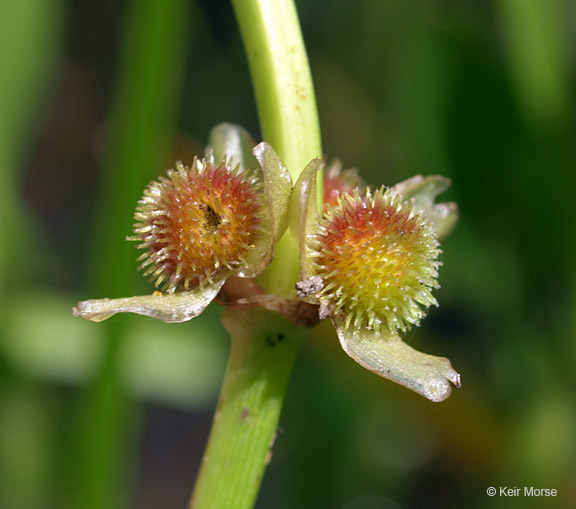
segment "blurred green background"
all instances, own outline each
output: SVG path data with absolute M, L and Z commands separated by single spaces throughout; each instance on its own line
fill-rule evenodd
M 259 509 L 379 509 L 433 507 L 576 507 L 576 266 L 574 112 L 575 31 L 576 4 L 568 0 L 379 0 L 297 2 L 316 87 L 325 153 L 357 168 L 369 184 L 392 184 L 418 173 L 449 175 L 454 185 L 445 199 L 459 202 L 462 221 L 445 244 L 438 296 L 441 306 L 406 340 L 421 351 L 449 357 L 462 375 L 463 387 L 442 404 L 433 404 L 360 368 L 343 353 L 331 328 L 322 324 L 304 348 L 289 392 L 273 456 L 258 504 Z M 199 465 L 226 362 L 228 344 L 216 304 L 190 323 L 171 326 L 129 315 L 96 325 L 72 317 L 71 308 L 78 299 L 135 295 L 152 290 L 136 270 L 136 250 L 123 239 L 130 234 L 134 206 L 146 183 L 180 159 L 185 161 L 202 152 L 209 129 L 223 120 L 240 124 L 260 136 L 247 65 L 230 5 L 224 1 L 21 0 L 1 4 L 0 48 L 0 508 L 184 508 Z M 553 499 L 487 497 L 488 486 L 555 488 L 560 494 Z

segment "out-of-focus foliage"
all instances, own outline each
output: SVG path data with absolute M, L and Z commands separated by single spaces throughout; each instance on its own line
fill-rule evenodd
M 438 308 L 408 342 L 425 351 L 447 353 L 462 376 L 463 389 L 436 406 L 361 369 L 345 356 L 329 326 L 319 325 L 297 366 L 274 453 L 259 502 L 260 508 L 509 507 L 515 502 L 536 507 L 570 507 L 576 499 L 576 319 L 576 234 L 573 224 L 575 43 L 570 31 L 576 10 L 569 0 L 439 1 L 367 0 L 363 2 L 298 2 L 319 104 L 325 153 L 357 168 L 369 183 L 392 185 L 415 174 L 444 174 L 454 181 L 447 198 L 460 205 L 461 222 L 443 247 Z M 115 319 L 117 332 L 71 317 L 71 306 L 79 299 L 109 295 L 152 291 L 136 273 L 136 251 L 126 244 L 136 198 L 151 177 L 202 152 L 210 127 L 225 120 L 243 125 L 258 137 L 257 117 L 245 57 L 229 4 L 223 1 L 167 2 L 162 16 L 137 10 L 141 2 L 20 0 L 3 5 L 0 53 L 0 299 L 0 506 L 26 509 L 71 507 L 70 486 L 79 483 L 99 492 L 89 507 L 184 507 L 198 467 L 225 363 L 227 345 L 216 306 L 188 324 L 166 325 L 128 316 Z M 485 495 L 488 486 L 532 486 L 559 490 L 555 500 L 502 499 Z

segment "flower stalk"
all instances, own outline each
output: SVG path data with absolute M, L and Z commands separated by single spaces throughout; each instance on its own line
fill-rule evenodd
M 225 310 L 223 317 L 223 323 L 231 335 L 232 343 L 229 363 L 225 381 L 214 418 L 214 424 L 190 506 L 195 509 L 208 508 L 251 508 L 255 502 L 266 465 L 270 460 L 285 392 L 301 345 L 308 332 L 292 324 L 275 313 L 260 308 L 244 311 Z
M 320 131 L 313 83 L 295 6 L 292 0 L 232 0 L 233 5 L 244 43 L 252 78 L 263 139 L 271 145 L 285 164 L 294 182 L 307 164 L 313 159 L 322 155 Z M 260 281 L 267 292 L 287 297 L 294 295 L 294 284 L 298 278 L 298 257 L 295 244 L 287 233 L 277 244 L 277 255 Z M 319 185 L 319 197 L 323 190 Z
M 239 509 L 253 507 L 266 465 L 269 461 L 286 390 L 299 349 L 308 331 L 288 322 L 276 314 L 265 310 L 237 311 L 230 309 L 225 311 L 223 319 L 232 339 L 230 359 L 208 445 L 190 505 L 194 509 L 233 507 Z M 285 164 L 294 183 L 310 160 L 321 155 L 320 131 L 312 79 L 295 7 L 291 0 L 232 0 L 249 61 L 263 137 L 274 149 Z M 298 249 L 287 231 L 277 244 L 275 258 L 258 281 L 265 292 L 284 297 L 294 297 L 294 286 L 299 278 Z

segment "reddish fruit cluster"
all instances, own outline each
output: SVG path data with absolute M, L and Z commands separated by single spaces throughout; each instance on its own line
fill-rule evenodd
M 423 215 L 415 212 L 411 204 L 389 189 L 383 188 L 372 195 L 369 190 L 364 198 L 357 190 L 353 195 L 342 193 L 334 207 L 329 206 L 321 221 L 312 246 L 316 269 L 315 273 L 322 278 L 324 286 L 316 296 L 327 308 L 329 314 L 333 316 L 344 316 L 345 326 L 370 328 L 388 334 L 404 331 L 412 325 L 417 325 L 429 306 L 437 303 L 430 291 L 438 286 L 436 279 L 439 265 L 437 259 L 440 251 L 436 233 Z
M 247 265 L 245 254 L 253 245 L 262 228 L 260 219 L 265 203 L 261 190 L 261 184 L 256 177 L 230 168 L 224 163 L 217 165 L 210 161 L 196 159 L 190 169 L 178 162 L 176 170 L 169 170 L 166 177 L 150 183 L 138 205 L 135 215 L 135 235 L 130 239 L 140 242 L 139 248 L 147 250 L 138 260 L 143 260 L 141 267 L 156 285 L 173 293 L 178 287 L 186 290 L 203 287 L 226 275 L 232 270 Z

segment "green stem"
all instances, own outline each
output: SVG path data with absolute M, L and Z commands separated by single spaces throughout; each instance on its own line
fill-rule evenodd
M 294 182 L 311 159 L 322 156 L 319 124 L 312 78 L 295 7 L 291 0 L 232 0 L 244 43 L 250 67 L 263 137 L 275 150 L 286 165 Z M 265 274 L 259 280 L 266 291 L 285 296 L 293 295 L 299 271 L 297 249 L 290 235 L 286 234 L 277 245 L 277 255 Z
M 285 394 L 295 360 L 307 331 L 291 324 L 276 314 L 260 309 L 253 309 L 245 312 L 225 311 L 223 320 L 232 337 L 230 360 L 203 463 L 190 506 L 195 509 L 250 509 L 255 502 L 274 439 Z M 291 0 L 232 0 L 248 56 L 264 140 L 272 145 L 286 165 L 294 182 L 311 159 L 321 156 L 320 132 L 313 87 L 306 54 L 295 8 Z M 299 272 L 298 251 L 288 232 L 278 243 L 274 260 L 259 282 L 267 292 L 285 296 L 292 296 Z
M 313 86 L 307 57 L 295 7 L 291 0 L 232 0 L 247 54 L 254 86 L 260 122 L 264 140 L 271 144 L 284 162 L 295 180 L 308 162 L 312 159 L 321 155 L 320 132 Z
M 228 369 L 215 416 L 209 441 L 190 506 L 195 509 L 250 509 L 255 502 L 266 465 L 269 461 L 284 397 L 295 360 L 307 331 L 295 326 L 273 313 L 258 309 L 243 312 L 225 311 L 223 320 L 232 337 L 232 344 Z

